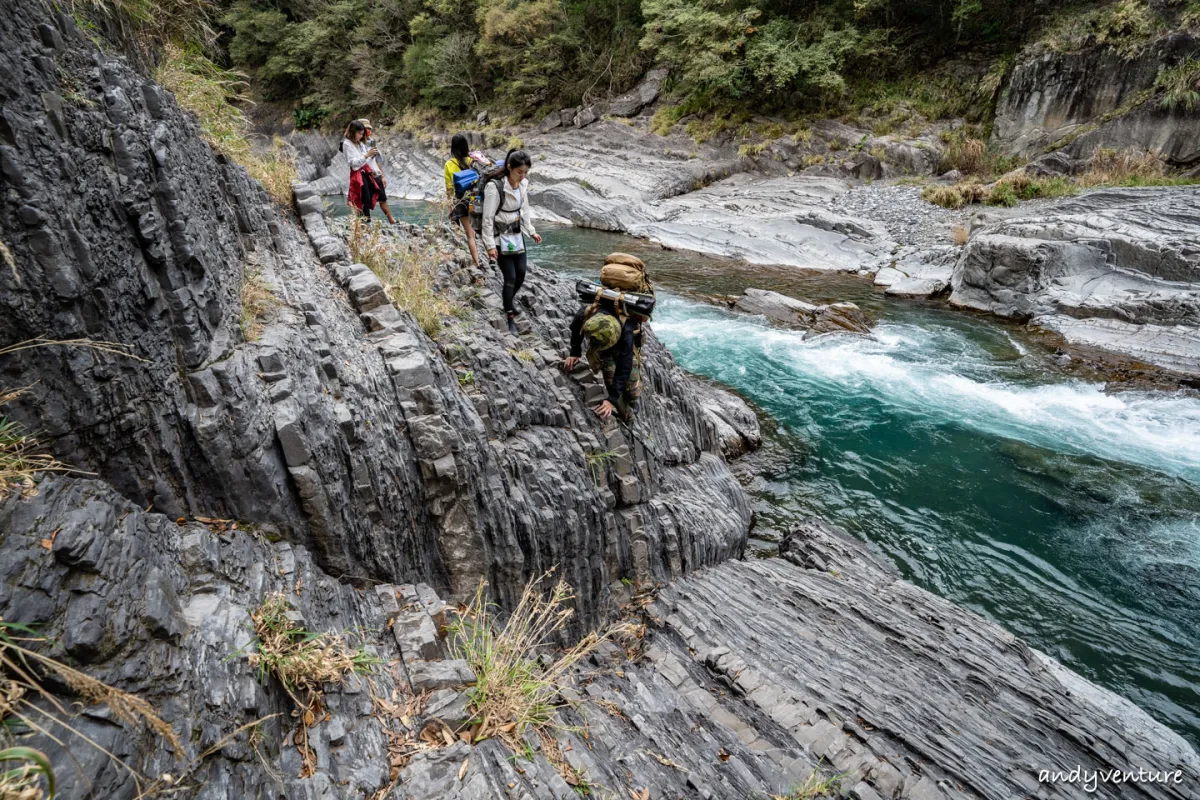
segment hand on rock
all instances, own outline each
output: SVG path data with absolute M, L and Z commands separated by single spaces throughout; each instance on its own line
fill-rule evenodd
M 597 407 L 596 412 L 601 419 L 608 419 L 616 409 L 610 401 L 605 400 Z
M 571 371 L 580 363 L 580 358 L 576 357 L 569 357 L 564 360 L 563 366 L 566 371 Z

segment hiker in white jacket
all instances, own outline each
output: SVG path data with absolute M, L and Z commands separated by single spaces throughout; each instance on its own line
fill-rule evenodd
M 527 267 L 525 245 L 526 235 L 539 245 L 543 239 L 536 233 L 529 208 L 527 175 L 532 165 L 531 159 L 524 150 L 510 150 L 506 156 L 504 170 L 500 176 L 488 182 L 484 189 L 482 221 L 482 240 L 489 259 L 498 265 L 504 278 L 503 303 L 510 333 L 517 334 L 515 319 L 520 313 L 514 305 L 514 297 L 523 284 Z

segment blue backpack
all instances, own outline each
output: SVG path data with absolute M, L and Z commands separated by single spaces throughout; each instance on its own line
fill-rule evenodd
M 455 198 L 461 198 L 477 182 L 480 176 L 479 172 L 472 168 L 468 168 L 457 172 L 452 176 Z

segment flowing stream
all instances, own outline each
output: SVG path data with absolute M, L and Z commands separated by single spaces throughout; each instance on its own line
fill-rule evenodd
M 749 487 L 762 528 L 778 532 L 803 515 L 822 517 L 873 543 L 913 582 L 996 621 L 1080 673 L 1131 700 L 1200 745 L 1200 400 L 1166 393 L 1104 393 L 1102 385 L 1066 378 L 1051 368 L 1047 351 L 1015 326 L 917 303 L 888 301 L 865 280 L 847 276 L 755 267 L 660 248 L 616 234 L 544 225 L 545 243 L 530 252 L 535 264 L 574 274 L 595 276 L 604 254 L 619 249 L 644 257 L 661 289 L 653 328 L 684 368 L 734 388 L 775 422 L 763 472 Z M 853 300 L 877 320 L 874 339 L 837 335 L 802 342 L 801 335 L 706 303 L 697 295 L 738 293 L 750 285 L 817 302 Z

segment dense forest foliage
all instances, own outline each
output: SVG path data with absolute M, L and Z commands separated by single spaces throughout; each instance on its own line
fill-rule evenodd
M 313 123 L 325 116 L 372 115 L 386 120 L 415 105 L 458 117 L 483 108 L 510 119 L 609 97 L 631 87 L 651 64 L 671 67 L 670 92 L 692 110 L 745 109 L 797 113 L 834 109 L 864 98 L 863 87 L 887 83 L 923 87 L 928 81 L 911 78 L 951 58 L 984 65 L 978 76 L 1036 38 L 1062 49 L 1109 41 L 1134 47 L 1172 26 L 1200 24 L 1200 0 L 709 0 L 252 0 L 117 0 L 121 5 L 202 8 L 212 35 L 202 46 L 211 60 L 249 75 L 258 97 L 292 105 L 303 123 Z M 164 17 L 174 21 L 187 15 L 174 12 Z

